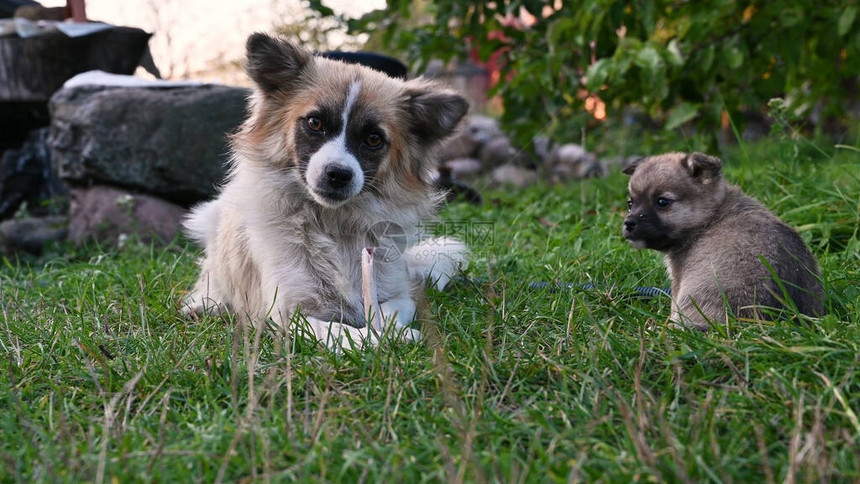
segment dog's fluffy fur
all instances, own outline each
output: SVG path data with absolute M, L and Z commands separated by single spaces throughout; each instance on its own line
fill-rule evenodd
M 798 234 L 754 199 L 744 194 L 738 187 L 727 184 L 721 173 L 721 159 L 698 153 L 669 153 L 640 160 L 624 170 L 629 176 L 629 213 L 624 222 L 624 235 L 634 247 L 654 249 L 663 252 L 672 285 L 672 320 L 704 330 L 712 323 L 718 324 L 727 322 L 728 310 L 741 320 L 769 319 L 771 311 L 764 308 L 781 310 L 794 306 L 800 313 L 813 316 L 823 313 L 823 293 L 816 261 Z
M 363 67 L 316 57 L 293 44 L 259 33 L 248 38 L 246 70 L 256 86 L 250 100 L 249 117 L 232 140 L 232 170 L 218 198 L 195 208 L 184 226 L 204 248 L 199 281 L 184 303 L 189 314 L 226 309 L 258 323 L 269 317 L 279 324 L 288 325 L 296 311 L 305 316 L 316 337 L 329 345 L 341 346 L 346 338 L 355 342 L 371 339 L 361 295 L 360 252 L 366 246 L 402 247 L 405 235 L 411 248 L 401 256 L 374 261 L 381 310 L 388 326 L 402 328 L 411 322 L 415 311 L 413 290 L 428 274 L 442 287 L 464 258 L 465 245 L 450 239 L 419 240 L 419 223 L 433 214 L 441 196 L 432 188 L 433 148 L 454 130 L 469 106 L 458 94 L 421 79 L 402 81 Z M 389 222 L 403 231 L 377 230 Z M 418 334 L 406 328 L 404 336 L 412 339 Z

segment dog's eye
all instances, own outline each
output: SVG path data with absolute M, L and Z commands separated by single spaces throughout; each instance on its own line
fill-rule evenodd
M 383 140 L 382 136 L 376 133 L 372 133 L 366 137 L 365 142 L 366 145 L 371 148 L 378 148 L 382 146 Z
M 627 203 L 628 209 L 632 209 L 633 203 L 632 199 L 628 199 L 626 203 Z
M 307 126 L 311 131 L 315 132 L 319 132 L 323 130 L 323 125 L 322 121 L 318 118 L 313 116 L 307 117 Z
M 670 206 L 673 202 L 672 200 L 662 197 L 659 197 L 661 198 L 658 198 L 656 203 L 659 208 L 666 208 Z

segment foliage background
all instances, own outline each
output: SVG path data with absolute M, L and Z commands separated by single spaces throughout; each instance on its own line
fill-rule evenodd
M 386 8 L 355 19 L 345 19 L 352 33 L 370 33 L 368 47 L 401 57 L 419 71 L 432 59 L 465 59 L 474 53 L 484 61 L 501 52 L 502 81 L 494 89 L 504 102 L 503 121 L 524 146 L 536 132 L 569 139 L 584 130 L 600 135 L 623 126 L 660 127 L 670 131 L 680 127 L 695 128 L 695 149 L 716 149 L 720 128 L 741 131 L 748 116 L 760 114 L 770 98 L 784 97 L 788 116 L 817 131 L 842 126 L 848 114 L 857 112 L 857 77 L 860 72 L 860 33 L 857 1 L 750 0 L 712 0 L 689 2 L 673 0 L 589 0 L 574 2 L 527 0 L 474 0 L 455 2 L 440 0 L 389 0 Z M 607 105 L 608 120 L 599 124 L 584 110 L 586 94 L 597 94 Z M 310 4 L 322 17 L 335 15 L 317 0 Z

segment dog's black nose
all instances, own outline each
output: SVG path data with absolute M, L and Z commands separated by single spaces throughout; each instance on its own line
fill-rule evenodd
M 624 221 L 624 226 L 626 230 L 631 231 L 635 228 L 637 224 L 635 220 L 629 218 Z
M 330 165 L 325 168 L 325 173 L 328 183 L 332 188 L 339 189 L 346 187 L 353 179 L 353 170 L 335 165 Z

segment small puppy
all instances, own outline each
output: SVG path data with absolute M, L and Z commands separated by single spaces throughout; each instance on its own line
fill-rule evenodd
M 768 319 L 769 315 L 765 308 L 780 310 L 794 307 L 802 314 L 816 316 L 823 314 L 823 293 L 816 261 L 797 233 L 771 213 L 758 201 L 744 194 L 738 187 L 727 184 L 721 173 L 722 160 L 699 153 L 671 153 L 638 160 L 622 171 L 630 176 L 628 205 L 630 210 L 624 222 L 623 234 L 633 247 L 654 249 L 664 253 L 669 276 L 672 280 L 672 320 L 705 331 L 710 323 L 725 323 L 729 313 L 740 319 Z
M 464 259 L 465 245 L 452 239 L 421 240 L 420 223 L 432 215 L 443 196 L 431 185 L 435 166 L 432 151 L 442 139 L 453 132 L 468 109 L 468 103 L 458 94 L 422 79 L 402 81 L 364 67 L 316 57 L 293 44 L 258 33 L 248 38 L 246 70 L 255 85 L 250 101 L 249 117 L 231 141 L 232 165 L 229 177 L 218 198 L 195 208 L 184 226 L 203 247 L 200 279 L 185 301 L 186 313 L 229 310 L 257 324 L 269 317 L 285 327 L 298 310 L 319 340 L 336 348 L 348 342 L 374 341 L 368 327 L 361 294 L 361 249 L 372 246 L 384 248 L 374 263 L 379 301 L 385 324 L 400 329 L 406 339 L 418 337 L 416 332 L 403 328 L 413 320 L 415 309 L 413 292 L 428 274 L 442 287 Z

